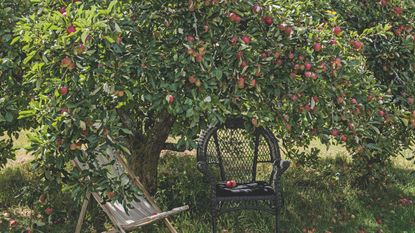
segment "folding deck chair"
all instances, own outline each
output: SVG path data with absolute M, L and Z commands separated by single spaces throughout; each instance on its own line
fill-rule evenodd
M 126 174 L 131 182 L 142 192 L 137 201 L 133 201 L 129 203 L 132 207 L 127 211 L 121 203 L 117 202 L 104 202 L 98 193 L 88 193 L 82 205 L 81 211 L 76 228 L 75 233 L 80 233 L 88 205 L 92 195 L 99 205 L 104 211 L 109 218 L 115 228 L 106 233 L 114 233 L 119 232 L 123 233 L 138 229 L 142 226 L 146 225 L 158 220 L 163 220 L 170 232 L 177 233 L 176 229 L 172 225 L 168 218 L 170 216 L 189 209 L 188 205 L 183 206 L 164 212 L 162 212 L 144 186 L 128 167 L 124 160 L 119 154 L 111 153 L 113 163 L 102 155 L 97 155 L 97 164 L 101 166 L 110 166 L 111 174 L 118 176 L 122 174 Z M 87 165 L 76 159 L 73 161 L 77 167 L 83 170 L 88 169 Z

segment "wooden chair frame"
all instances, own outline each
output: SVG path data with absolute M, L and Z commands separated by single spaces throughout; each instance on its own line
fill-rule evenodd
M 154 215 L 143 218 L 140 222 L 136 222 L 126 225 L 121 225 L 116 219 L 111 212 L 108 206 L 104 205 L 102 199 L 98 193 L 87 193 L 82 205 L 81 211 L 78 220 L 75 231 L 75 233 L 80 233 L 82 228 L 86 213 L 88 205 L 91 200 L 92 195 L 96 201 L 106 214 L 116 229 L 113 229 L 106 233 L 113 233 L 118 232 L 125 233 L 128 231 L 134 230 L 140 227 L 151 223 L 158 220 L 162 219 L 164 223 L 168 229 L 171 233 L 177 233 L 177 230 L 173 226 L 168 218 L 170 216 L 189 209 L 189 206 L 187 205 L 170 210 L 171 211 L 162 212 L 160 208 L 156 204 L 150 193 L 146 190 L 144 186 L 129 168 L 123 159 L 119 154 L 115 154 L 115 159 L 120 163 L 130 179 L 134 184 L 138 188 L 139 188 L 145 198 L 159 213 Z M 77 161 L 73 161 L 77 167 L 80 167 Z

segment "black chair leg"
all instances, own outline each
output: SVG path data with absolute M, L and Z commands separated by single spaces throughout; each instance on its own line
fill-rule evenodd
M 211 215 L 212 227 L 212 231 L 213 233 L 217 233 L 217 220 L 218 212 L 218 208 L 217 204 L 218 204 L 215 200 L 211 200 Z
M 214 209 L 213 208 L 211 215 L 212 213 L 212 233 L 217 233 L 217 211 Z
M 281 216 L 279 216 L 280 212 L 279 214 L 280 207 L 279 206 L 280 202 L 277 197 L 275 208 L 276 208 L 275 211 L 276 211 L 275 214 L 275 221 L 276 227 L 275 232 L 277 233 L 281 232 L 279 230 L 280 226 L 279 219 L 280 221 L 279 217 Z

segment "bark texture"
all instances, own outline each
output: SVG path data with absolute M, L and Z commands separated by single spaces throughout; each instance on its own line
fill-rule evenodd
M 130 140 L 131 156 L 129 160 L 129 166 L 140 179 L 140 180 L 151 194 L 155 193 L 157 189 L 157 169 L 161 151 L 165 146 L 165 142 L 167 139 L 172 126 L 174 122 L 174 118 L 166 111 L 162 111 L 156 118 L 152 127 L 148 129 L 146 136 L 141 135 L 137 135 Z

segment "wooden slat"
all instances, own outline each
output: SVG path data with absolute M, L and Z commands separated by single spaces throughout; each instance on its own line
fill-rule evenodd
M 86 197 L 83 203 L 78 221 L 76 226 L 75 233 L 80 233 L 82 228 L 83 223 L 87 209 L 87 207 L 90 201 L 91 193 L 87 193 Z
M 144 218 L 137 222 L 126 225 L 122 225 L 123 229 L 127 230 L 128 231 L 133 230 L 141 226 L 146 225 L 152 222 L 159 220 L 164 219 L 170 216 L 184 211 L 189 209 L 189 206 L 187 205 L 180 207 L 172 209 L 172 210 L 160 213 L 150 216 Z
M 151 196 L 147 191 L 144 186 L 134 174 L 127 165 L 123 159 L 119 154 L 117 154 L 115 155 L 117 159 L 123 166 L 127 173 L 130 177 L 134 183 L 143 193 L 143 194 L 147 199 L 153 206 L 157 211 L 161 212 L 161 209 L 157 206 L 155 202 Z M 167 227 L 171 233 L 177 233 L 176 229 L 175 229 L 171 223 L 168 218 L 164 218 L 163 220 Z
M 98 194 L 96 193 L 92 193 L 95 199 L 101 207 L 103 210 L 107 215 L 115 227 L 122 233 L 126 233 L 126 232 L 117 221 L 113 215 L 112 214 L 109 208 L 104 204 L 102 204 L 102 200 Z

